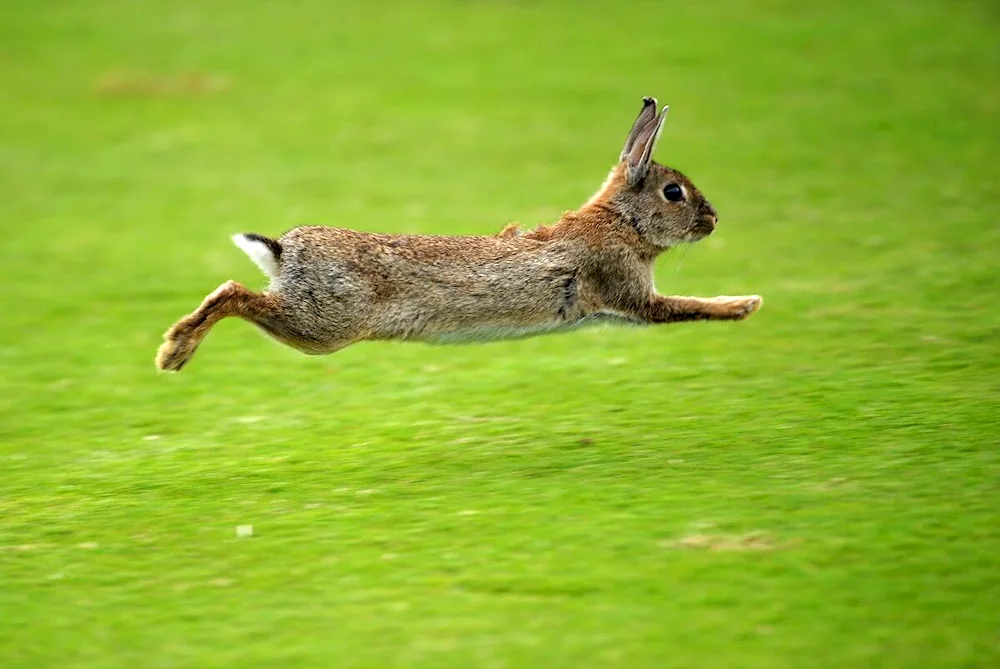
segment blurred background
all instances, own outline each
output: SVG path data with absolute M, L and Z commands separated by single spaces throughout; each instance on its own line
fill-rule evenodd
M 713 3 L 452 1 L 402 2 L 80 0 L 40 3 L 1 0 L 0 7 L 0 549 L 0 653 L 5 667 L 230 666 L 736 667 L 995 666 L 1000 658 L 1000 523 L 998 254 L 1000 249 L 1000 10 L 989 0 L 796 3 L 783 0 L 721 0 Z M 745 323 L 701 323 L 649 329 L 606 329 L 464 348 L 365 343 L 324 358 L 301 357 L 234 319 L 220 324 L 182 375 L 157 375 L 152 360 L 163 330 L 227 278 L 261 289 L 266 281 L 228 237 L 243 230 L 275 235 L 300 224 L 325 224 L 381 232 L 490 234 L 509 222 L 545 224 L 589 198 L 613 164 L 645 94 L 672 106 L 656 159 L 686 172 L 720 211 L 714 236 L 660 258 L 656 284 L 664 294 L 763 294 L 764 308 Z

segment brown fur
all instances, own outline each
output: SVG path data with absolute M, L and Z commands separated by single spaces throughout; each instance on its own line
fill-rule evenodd
M 642 324 L 702 320 L 741 320 L 760 307 L 759 296 L 701 298 L 657 295 L 653 285 L 653 263 L 658 255 L 675 244 L 698 241 L 713 231 L 718 217 L 711 205 L 685 175 L 650 160 L 666 111 L 657 116 L 655 99 L 648 98 L 627 140 L 621 159 L 599 191 L 578 210 L 565 213 L 556 224 L 523 231 L 513 223 L 496 235 L 462 237 L 378 234 L 323 226 L 297 227 L 275 240 L 249 233 L 245 238 L 265 245 L 279 268 L 266 292 L 257 294 L 230 280 L 207 297 L 198 309 L 167 330 L 155 362 L 161 370 L 180 371 L 215 323 L 233 315 L 250 321 L 281 342 L 308 354 L 325 354 L 363 340 L 402 340 L 436 342 L 503 339 L 541 334 L 606 320 Z M 685 189 L 682 202 L 667 201 L 663 187 L 674 183 Z

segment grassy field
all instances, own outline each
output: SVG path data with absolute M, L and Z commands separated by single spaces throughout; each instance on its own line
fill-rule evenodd
M 0 662 L 6 669 L 53 667 L 992 667 L 1000 665 L 1000 124 L 1000 12 L 986 0 L 806 3 L 773 0 L 700 3 L 435 1 L 370 3 L 86 0 L 34 3 L 1 0 L 0 5 L 0 559 Z M 762 293 L 765 307 L 748 322 L 592 331 L 466 348 L 364 343 L 324 359 L 299 356 L 237 320 L 222 322 L 181 375 L 156 374 L 152 358 L 165 328 L 226 278 L 262 288 L 265 280 L 227 236 L 318 223 L 392 232 L 487 234 L 509 222 L 548 223 L 589 197 L 616 158 L 643 94 L 672 105 L 657 159 L 687 172 L 721 212 L 715 236 L 662 258 L 656 273 L 661 292 L 698 295 Z

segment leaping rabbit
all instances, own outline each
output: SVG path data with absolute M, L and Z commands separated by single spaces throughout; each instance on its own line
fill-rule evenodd
M 510 339 L 573 329 L 590 323 L 611 321 L 646 324 L 699 320 L 741 320 L 758 309 L 763 301 L 757 296 L 701 298 L 657 295 L 653 283 L 653 264 L 658 255 L 679 243 L 696 242 L 713 232 L 717 222 L 716 210 L 685 175 L 651 160 L 668 108 L 657 114 L 657 100 L 647 97 L 626 141 L 619 161 L 597 193 L 578 210 L 566 213 L 554 224 L 523 232 L 514 225 L 493 236 L 388 235 L 321 226 L 296 227 L 275 239 L 252 233 L 236 235 L 232 240 L 272 279 L 265 293 L 253 292 L 233 280 L 224 283 L 166 332 L 155 361 L 160 370 L 179 371 L 192 357 L 209 330 L 224 317 L 236 316 L 255 324 L 273 338 L 306 354 L 327 354 L 364 340 L 401 340 L 440 343 Z

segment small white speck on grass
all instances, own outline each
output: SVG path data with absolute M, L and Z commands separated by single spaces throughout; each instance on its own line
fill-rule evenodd
M 477 515 L 479 512 L 473 509 L 467 509 L 465 510 L 461 510 L 457 512 L 457 515 L 464 516 L 468 516 Z
M 237 417 L 234 421 L 243 424 L 252 424 L 257 423 L 263 420 L 263 417 L 257 416 L 243 416 L 241 417 Z
M 254 531 L 252 525 L 238 525 L 236 528 L 236 536 L 239 538 L 248 538 L 253 536 Z
M 83 542 L 78 544 L 78 548 L 87 550 L 91 550 L 95 549 L 100 545 L 96 542 Z
M 626 364 L 628 361 L 628 359 L 623 357 L 616 357 L 609 360 L 608 364 L 612 366 L 620 366 Z
M 146 435 L 141 438 L 145 441 L 155 441 L 161 439 L 160 435 L 153 434 L 151 435 Z

